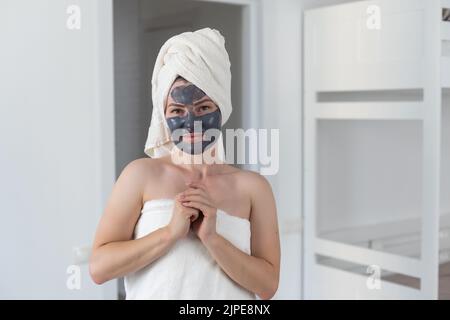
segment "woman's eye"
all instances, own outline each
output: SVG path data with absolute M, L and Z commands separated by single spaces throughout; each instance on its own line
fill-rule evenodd
M 202 106 L 201 109 L 202 111 L 206 111 L 210 109 L 210 107 L 206 105 L 207 106 Z

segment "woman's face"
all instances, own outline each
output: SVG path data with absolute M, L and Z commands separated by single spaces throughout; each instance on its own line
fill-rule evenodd
M 182 132 L 176 132 L 174 140 L 175 144 L 184 151 L 193 154 L 202 153 L 205 149 L 214 144 L 216 137 L 204 132 L 209 129 L 221 129 L 221 114 L 220 110 L 214 102 L 199 88 L 190 82 L 179 76 L 174 82 L 169 91 L 165 111 L 165 118 L 172 133 L 179 128 Z M 198 147 L 193 148 L 197 143 Z
M 218 110 L 217 105 L 200 89 L 186 80 L 180 77 L 178 77 L 174 82 L 171 88 L 170 88 L 165 110 L 165 117 L 168 118 L 180 116 L 181 117 L 186 116 L 189 111 L 194 113 L 194 115 L 199 116 L 207 114 Z

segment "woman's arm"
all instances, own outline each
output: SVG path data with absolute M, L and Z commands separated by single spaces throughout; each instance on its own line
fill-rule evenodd
M 220 235 L 215 233 L 208 237 L 204 243 L 210 253 L 228 276 L 245 288 L 255 293 L 262 299 L 269 299 L 273 297 L 278 289 L 280 261 L 280 251 L 279 236 L 275 202 L 270 185 L 264 177 L 255 174 L 256 178 L 252 178 L 248 190 L 252 190 L 252 205 L 250 221 L 251 223 L 251 256 L 238 249 L 227 240 Z
M 132 240 L 133 232 L 142 207 L 143 191 L 144 182 L 148 177 L 149 168 L 147 159 L 139 159 L 133 161 L 125 167 L 115 184 L 96 232 L 89 268 L 91 277 L 95 283 L 99 284 L 141 269 L 166 253 L 174 241 L 166 227 L 161 228 L 139 239 Z

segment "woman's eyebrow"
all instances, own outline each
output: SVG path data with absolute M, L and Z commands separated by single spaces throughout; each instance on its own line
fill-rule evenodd
M 194 105 L 201 104 L 199 103 L 208 102 L 206 101 L 214 102 L 209 98 L 205 98 L 200 100 L 199 100 L 195 102 L 194 101 Z M 185 104 L 175 103 L 176 102 L 172 102 L 166 107 L 172 106 L 176 106 L 183 107 L 187 106 Z
M 184 104 L 176 103 L 172 102 L 174 103 L 171 103 L 167 106 L 169 107 L 170 106 L 174 106 L 185 107 L 185 105 Z
M 210 98 L 205 98 L 203 99 L 202 99 L 198 101 L 194 102 L 194 106 L 195 105 L 208 101 L 213 102 Z

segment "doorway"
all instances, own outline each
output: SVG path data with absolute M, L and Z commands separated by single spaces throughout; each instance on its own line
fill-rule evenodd
M 127 1 L 113 0 L 114 73 L 115 157 L 117 178 L 128 162 L 138 158 L 146 157 L 143 151 L 152 114 L 151 81 L 154 64 L 159 50 L 165 41 L 176 34 L 208 27 L 219 30 L 226 40 L 225 45 L 231 61 L 232 85 L 232 100 L 233 112 L 224 127 L 232 129 L 241 128 L 245 129 L 258 127 L 257 97 L 259 80 L 257 73 L 257 64 L 259 60 L 259 53 L 257 49 L 257 18 L 256 1 L 246 0 L 213 1 L 159 0 L 131 0 Z M 119 299 L 123 299 L 125 295 L 122 278 L 119 282 Z M 252 166 L 242 166 L 250 170 Z

